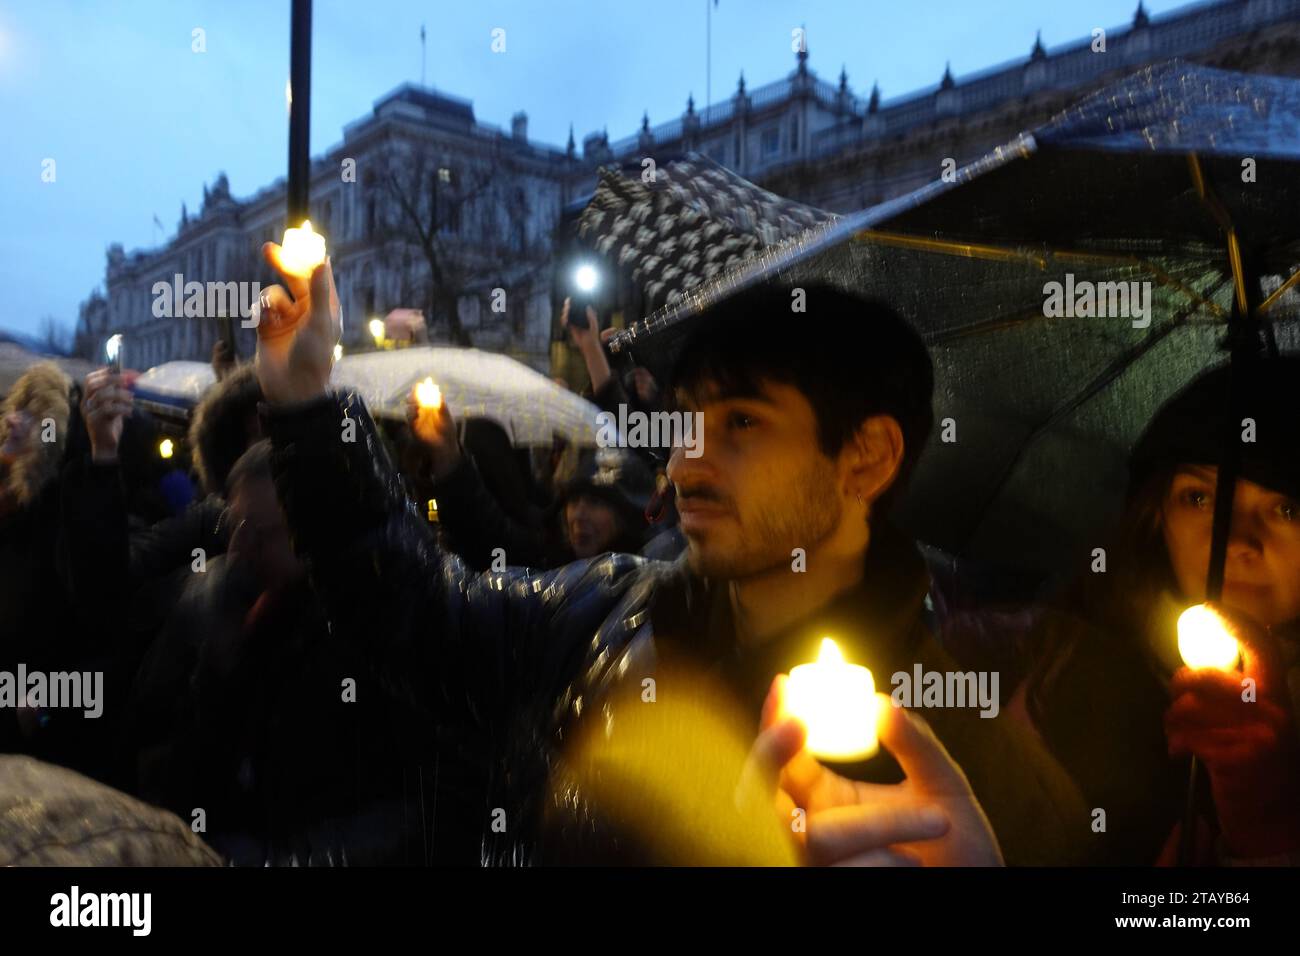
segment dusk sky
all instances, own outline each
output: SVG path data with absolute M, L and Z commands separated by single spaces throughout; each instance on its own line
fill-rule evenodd
M 224 170 L 236 198 L 246 197 L 286 172 L 289 0 L 0 0 L 0 285 L 0 329 L 34 334 L 46 314 L 71 328 L 80 302 L 103 281 L 105 247 L 119 241 L 129 250 L 159 245 L 175 232 L 182 202 L 197 213 L 205 185 Z M 706 97 L 706 0 L 594 2 L 586 0 L 478 0 L 456 3 L 404 0 L 316 0 L 311 141 L 314 156 L 342 139 L 342 126 L 369 113 L 375 100 L 401 83 L 421 80 L 420 25 L 427 25 L 427 85 L 472 100 L 477 120 L 508 129 L 514 111 L 528 112 L 530 138 L 563 146 L 572 122 L 577 140 L 606 126 L 612 140 L 635 132 L 646 109 L 653 125 L 679 116 L 692 92 L 699 108 Z M 901 3 L 870 0 L 721 0 L 712 11 L 712 89 L 714 102 L 732 95 L 742 68 L 751 90 L 792 70 L 791 29 L 806 26 L 811 69 L 832 83 L 845 65 L 853 91 L 864 97 L 877 80 L 886 100 L 937 83 L 948 60 L 956 77 L 1028 54 L 1038 28 L 1048 48 L 1089 36 L 1092 28 L 1127 26 L 1137 0 L 1000 0 L 994 5 L 959 0 Z M 1175 0 L 1147 0 L 1153 16 L 1186 5 Z M 506 52 L 491 52 L 491 30 L 506 29 Z M 206 32 L 206 53 L 191 52 L 194 28 Z M 56 182 L 42 183 L 42 163 L 55 159 Z

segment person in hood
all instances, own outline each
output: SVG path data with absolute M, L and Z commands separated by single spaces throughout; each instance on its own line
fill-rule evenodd
M 277 488 L 295 541 L 335 629 L 366 647 L 385 675 L 427 707 L 427 734 L 456 732 L 489 748 L 489 799 L 477 820 L 486 862 L 647 862 L 669 858 L 652 821 L 681 819 L 662 804 L 690 800 L 699 781 L 684 768 L 718 766 L 701 751 L 716 735 L 672 734 L 673 748 L 638 746 L 638 728 L 661 712 L 642 703 L 653 687 L 673 706 L 696 704 L 701 721 L 732 711 L 743 716 L 734 733 L 753 744 L 754 765 L 776 799 L 807 812 L 802 841 L 774 816 L 768 820 L 811 862 L 972 864 L 1068 862 L 1088 835 L 1088 815 L 1071 781 L 1020 726 L 956 706 L 926 712 L 932 735 L 917 715 L 889 708 L 913 733 L 892 757 L 833 773 L 806 755 L 800 723 L 780 719 L 782 684 L 773 677 L 815 656 L 822 635 L 837 634 L 848 659 L 866 663 L 877 675 L 954 669 L 922 622 L 928 575 L 914 545 L 888 522 L 888 510 L 924 444 L 932 419 L 932 368 L 920 337 L 890 309 L 823 285 L 803 287 L 816 334 L 791 335 L 788 287 L 759 287 L 722 302 L 702 318 L 673 387 L 681 407 L 704 414 L 703 455 L 690 459 L 675 451 L 669 467 L 690 548 L 675 565 L 612 554 L 545 572 L 474 573 L 439 548 L 373 438 L 374 425 L 357 395 L 329 393 L 328 380 L 339 316 L 328 263 L 306 280 L 285 273 L 291 291 L 268 289 L 272 330 L 293 321 L 291 333 L 260 340 L 258 365 Z M 716 682 L 717 695 L 670 695 L 681 669 Z M 600 797 L 600 785 L 623 779 L 641 796 L 626 812 Z M 738 836 L 704 859 L 744 860 L 750 843 Z M 338 442 L 338 423 L 344 415 L 357 422 L 357 442 Z M 634 765 L 616 772 L 607 763 L 622 756 Z

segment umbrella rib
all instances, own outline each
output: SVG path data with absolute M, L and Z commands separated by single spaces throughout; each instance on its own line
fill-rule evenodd
M 1110 363 L 1104 370 L 1082 389 L 1031 429 L 999 474 L 983 504 L 975 513 L 977 517 L 963 544 L 963 552 L 981 528 L 992 504 L 1000 495 L 1008 480 L 1032 444 L 1046 431 L 1112 383 L 1138 359 L 1175 330 L 1185 324 L 1194 309 L 1190 307 L 1177 315 L 1158 330 L 1154 330 L 1138 344 L 1128 349 Z M 1226 279 L 1215 290 L 1221 289 Z
M 1262 314 L 1274 305 L 1286 292 L 1300 283 L 1300 267 L 1295 272 L 1281 284 L 1279 288 L 1269 295 L 1256 309 L 1257 314 Z

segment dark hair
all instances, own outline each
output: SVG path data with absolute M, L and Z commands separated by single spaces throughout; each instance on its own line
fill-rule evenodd
M 671 377 L 672 391 L 679 396 L 707 394 L 725 397 L 756 396 L 765 380 L 795 387 L 807 398 L 815 414 L 820 448 L 827 456 L 836 456 L 869 416 L 885 414 L 899 422 L 904 441 L 904 452 L 897 479 L 876 505 L 884 513 L 902 491 L 933 426 L 933 364 L 919 334 L 889 306 L 818 282 L 799 286 L 763 284 L 737 294 L 704 313 L 685 343 Z M 803 292 L 804 313 L 792 311 L 798 292 Z
M 230 469 L 226 480 L 225 491 L 227 498 L 231 497 L 239 484 L 250 479 L 272 479 L 271 459 L 272 445 L 270 439 L 261 439 L 248 447 Z
M 234 464 L 249 446 L 249 422 L 256 417 L 258 405 L 264 398 L 252 364 L 240 366 L 206 392 L 194 411 L 189 433 L 189 443 L 193 451 L 194 466 L 204 490 L 207 494 L 217 494 L 227 486 L 229 473 Z

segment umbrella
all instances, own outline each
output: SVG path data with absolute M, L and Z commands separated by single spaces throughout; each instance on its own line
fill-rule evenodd
M 675 304 L 686 291 L 727 272 L 758 253 L 834 217 L 830 213 L 777 196 L 753 184 L 702 155 L 689 153 L 659 165 L 650 179 L 640 164 L 600 168 L 597 189 L 580 217 L 579 234 L 597 252 L 630 270 L 633 280 L 643 289 L 648 308 Z
M 735 268 L 696 286 L 612 338 L 610 347 L 663 374 L 696 318 L 711 304 L 751 284 L 773 279 L 795 284 L 819 279 L 887 300 L 909 318 L 928 342 L 936 363 L 936 431 L 920 462 L 901 518 L 918 538 L 954 553 L 1032 575 L 1071 569 L 1092 548 L 1123 497 L 1126 451 L 1160 404 L 1202 370 L 1227 358 L 1231 343 L 1245 362 L 1257 352 L 1252 322 L 1262 320 L 1269 350 L 1297 348 L 1300 271 L 1300 80 L 1219 71 L 1174 61 L 1149 68 L 1093 94 L 1042 126 L 922 189 L 863 211 L 830 220 L 764 249 Z
M 154 366 L 143 373 L 135 380 L 134 395 L 136 402 L 150 412 L 169 418 L 186 418 L 205 393 L 217 380 L 211 363 L 194 361 L 173 361 Z
M 556 433 L 577 445 L 596 445 L 599 408 L 523 364 L 507 356 L 471 348 L 428 346 L 345 355 L 334 366 L 331 382 L 336 388 L 356 389 L 374 414 L 404 418 L 406 401 L 414 386 L 428 376 L 433 378 L 450 410 L 460 419 L 479 417 L 492 419 L 504 428 L 515 446 L 550 445 Z

